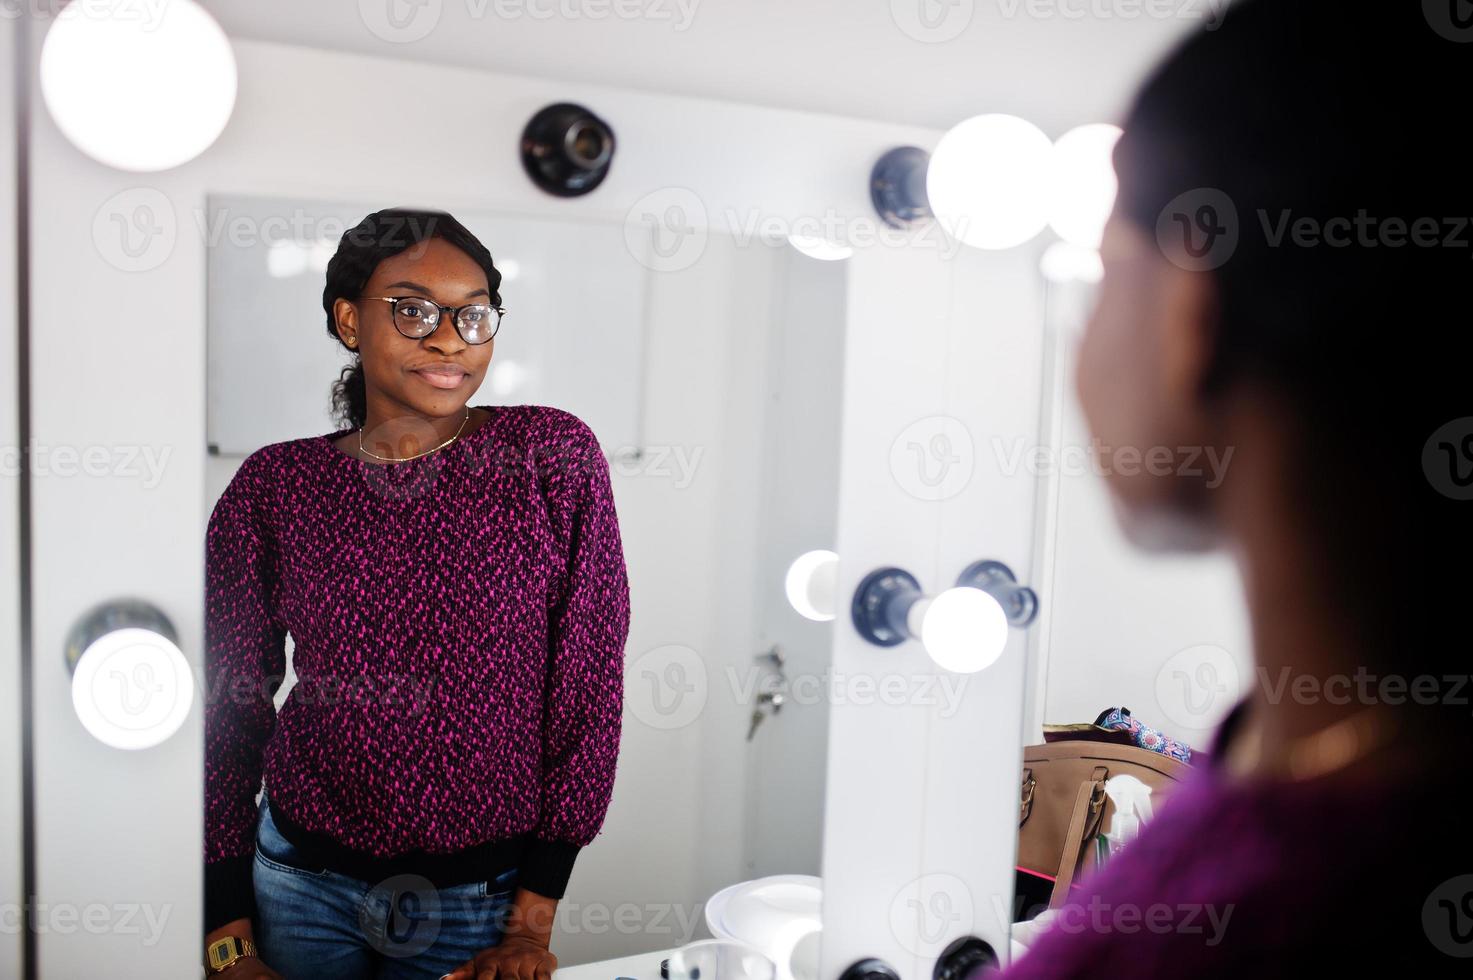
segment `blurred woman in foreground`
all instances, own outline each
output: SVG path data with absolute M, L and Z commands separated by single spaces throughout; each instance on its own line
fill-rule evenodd
M 1141 452 L 1232 451 L 1225 479 L 1214 489 L 1192 475 L 1111 477 L 1111 492 L 1129 536 L 1146 549 L 1193 550 L 1222 544 L 1237 556 L 1250 606 L 1256 667 L 1249 691 L 1218 730 L 1209 760 L 1123 853 L 1086 882 L 1006 978 L 1296 976 L 1353 965 L 1353 975 L 1436 976 L 1463 970 L 1473 950 L 1473 856 L 1455 822 L 1469 741 L 1468 543 L 1473 503 L 1473 363 L 1468 311 L 1473 275 L 1472 209 L 1460 132 L 1473 46 L 1429 4 L 1364 5 L 1251 0 L 1229 7 L 1218 27 L 1196 32 L 1150 76 L 1129 112 L 1114 154 L 1120 193 L 1101 248 L 1106 277 L 1080 353 L 1078 392 L 1098 445 Z

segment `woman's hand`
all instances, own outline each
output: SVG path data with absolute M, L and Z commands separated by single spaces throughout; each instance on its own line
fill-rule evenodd
M 225 970 L 210 975 L 211 980 L 285 980 L 284 977 L 266 964 L 257 956 L 252 955 L 240 958 Z
M 557 966 L 557 959 L 549 950 L 557 901 L 520 887 L 507 910 L 503 937 L 497 946 L 486 949 L 445 976 L 451 980 L 551 980 L 551 975 Z
M 546 946 L 528 938 L 517 936 L 508 936 L 498 945 L 482 951 L 471 960 L 463 964 L 441 979 L 458 980 L 551 980 L 552 972 L 557 968 L 557 959 Z

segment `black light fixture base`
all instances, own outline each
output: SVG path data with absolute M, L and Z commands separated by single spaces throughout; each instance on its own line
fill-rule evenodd
M 615 138 L 610 126 L 585 107 L 572 103 L 556 103 L 539 110 L 531 119 L 523 131 L 520 148 L 522 163 L 528 175 L 540 189 L 555 196 L 570 197 L 586 194 L 595 189 L 607 175 L 615 149 Z
M 840 976 L 839 980 L 900 980 L 898 972 L 886 962 L 877 958 L 864 958 L 850 965 Z
M 1032 589 L 1018 584 L 1015 575 L 1007 564 L 992 560 L 981 560 L 968 565 L 957 578 L 956 586 L 976 588 L 993 596 L 1002 607 L 1010 626 L 1020 628 L 1031 624 L 1037 615 L 1039 604 L 1037 595 Z
M 870 643 L 885 647 L 897 646 L 911 637 L 905 621 L 911 605 L 922 597 L 921 586 L 914 576 L 900 568 L 886 567 L 869 572 L 856 588 L 851 608 L 852 618 L 857 631 Z
M 975 936 L 965 936 L 951 943 L 936 961 L 932 980 L 965 980 L 979 970 L 986 969 L 990 973 L 1001 965 L 992 945 Z
M 884 223 L 897 229 L 908 229 L 933 217 L 926 191 L 926 174 L 930 158 L 926 150 L 913 146 L 894 147 L 882 155 L 872 168 L 870 186 L 872 204 Z

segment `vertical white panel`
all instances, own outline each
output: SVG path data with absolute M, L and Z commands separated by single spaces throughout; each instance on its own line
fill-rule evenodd
M 896 565 L 913 573 L 929 596 L 951 586 L 964 566 L 982 557 L 1003 560 L 1027 583 L 1031 569 L 1035 485 L 1031 474 L 1007 467 L 998 447 L 1037 439 L 1042 291 L 1031 251 L 957 253 L 914 247 L 862 250 L 851 269 L 839 534 L 841 601 L 848 603 L 860 578 L 876 567 Z M 864 643 L 846 617 L 835 634 L 835 670 L 908 690 L 903 704 L 881 697 L 837 703 L 833 707 L 826 829 L 823 976 L 830 979 L 861 958 L 879 957 L 909 980 L 930 977 L 938 954 L 955 938 L 978 935 L 1006 958 L 1013 880 L 1026 638 L 1015 630 L 1002 659 L 981 673 L 960 676 L 938 669 L 915 640 L 887 650 Z
M 1002 560 L 1025 585 L 1034 586 L 1035 476 L 1019 454 L 1036 446 L 1040 399 L 1043 288 L 1033 248 L 1025 246 L 1000 252 L 966 250 L 958 255 L 949 336 L 946 387 L 948 410 L 970 437 L 975 469 L 963 489 L 943 503 L 937 590 L 952 586 L 964 567 L 980 559 Z M 956 712 L 938 711 L 927 752 L 933 778 L 927 794 L 927 874 L 951 870 L 958 880 L 938 886 L 926 909 L 936 954 L 949 942 L 969 933 L 981 937 L 1006 959 L 1012 914 L 1028 632 L 1015 629 L 1000 660 L 979 673 L 959 676 L 966 684 Z M 1050 604 L 1054 597 L 1040 593 L 1040 603 Z
M 0 16 L 0 70 L 5 80 L 0 99 L 0 380 L 0 514 L 0 909 L 7 913 L 0 925 L 0 977 L 20 976 L 22 968 L 22 934 L 19 928 L 22 892 L 21 757 L 20 599 L 19 502 L 20 461 L 17 398 L 17 306 L 16 302 L 17 138 L 14 91 L 11 83 L 22 19 Z
M 907 494 L 890 466 L 891 443 L 916 419 L 944 411 L 943 383 L 951 269 L 924 250 L 879 247 L 860 250 L 850 259 L 838 532 L 840 617 L 835 624 L 833 661 L 836 678 L 908 677 L 928 670 L 915 643 L 887 649 L 866 644 L 848 621 L 848 604 L 860 579 L 876 567 L 896 565 L 934 583 L 939 540 L 939 510 Z M 823 870 L 824 882 L 822 976 L 832 979 L 860 958 L 880 957 L 908 978 L 918 976 L 918 952 L 914 934 L 892 928 L 892 909 L 905 904 L 904 889 L 919 876 L 923 859 L 924 799 L 927 777 L 925 753 L 930 711 L 909 699 L 887 704 L 874 699 L 867 703 L 836 700 L 831 709 Z

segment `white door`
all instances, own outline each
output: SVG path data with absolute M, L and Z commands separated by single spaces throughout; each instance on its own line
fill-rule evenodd
M 847 262 L 824 262 L 784 249 L 773 311 L 774 334 L 766 362 L 769 386 L 763 438 L 762 499 L 757 557 L 758 591 L 755 610 L 759 642 L 741 678 L 747 730 L 748 801 L 743 873 L 747 879 L 774 874 L 820 874 L 834 622 L 810 620 L 797 612 L 785 593 L 785 577 L 793 560 L 807 551 L 835 549 L 837 532 L 836 511 L 839 489 L 839 450 Z M 776 709 L 762 694 L 779 694 L 783 702 Z

